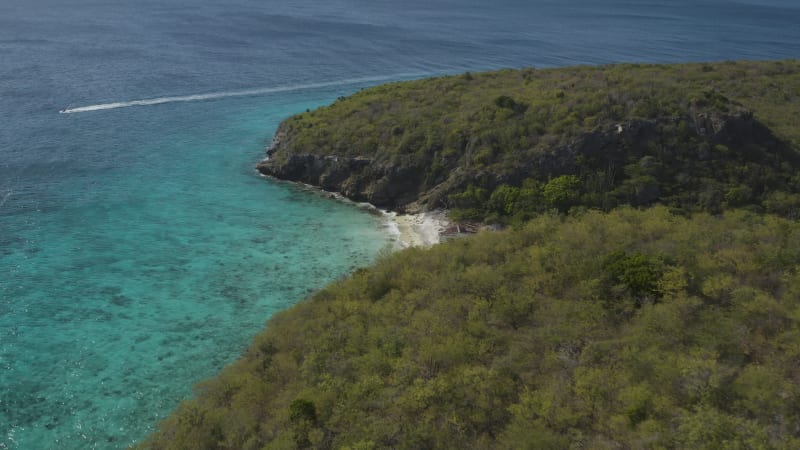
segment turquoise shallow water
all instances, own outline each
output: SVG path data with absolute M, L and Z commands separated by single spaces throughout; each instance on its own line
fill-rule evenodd
M 293 185 L 268 182 L 256 176 L 253 167 L 273 126 L 288 113 L 319 102 L 331 93 L 321 92 L 299 103 L 270 104 L 270 98 L 242 99 L 176 106 L 170 114 L 158 114 L 158 121 L 170 116 L 177 126 L 191 116 L 194 125 L 164 136 L 152 132 L 154 117 L 144 108 L 114 111 L 129 127 L 136 127 L 135 142 L 121 142 L 121 136 L 102 136 L 122 160 L 105 163 L 102 169 L 61 180 L 51 198 L 40 202 L 39 212 L 4 217 L 3 233 L 14 244 L 4 248 L 1 312 L 3 334 L 0 359 L 5 418 L 13 424 L 4 437 L 3 445 L 22 448 L 125 446 L 190 392 L 191 383 L 209 376 L 236 356 L 272 313 L 285 308 L 326 283 L 372 261 L 374 254 L 391 242 L 381 218 Z M 63 116 L 83 129 L 93 117 Z
M 409 0 L 402 2 L 378 0 L 226 0 L 3 0 L 0 4 L 0 450 L 122 448 L 143 436 L 202 380 L 236 358 L 273 312 L 286 308 L 322 285 L 368 263 L 392 240 L 381 218 L 298 187 L 259 178 L 253 170 L 281 119 L 383 80 L 510 67 L 605 63 L 800 58 L 800 7 L 795 0 L 677 0 L 666 2 L 623 0 Z M 132 101 L 125 108 L 99 109 L 93 106 Z M 88 107 L 86 113 L 58 114 L 59 109 Z M 144 101 L 177 97 L 185 101 Z

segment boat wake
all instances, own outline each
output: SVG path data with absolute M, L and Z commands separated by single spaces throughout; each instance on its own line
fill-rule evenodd
M 64 109 L 58 112 L 62 114 L 69 114 L 123 108 L 135 106 L 148 106 L 169 103 L 202 101 L 233 97 L 262 95 L 276 93 L 288 92 L 365 83 L 414 78 L 432 75 L 420 73 L 406 73 L 375 77 L 356 78 L 327 82 L 313 83 L 276 87 L 262 88 L 181 96 L 174 96 L 91 105 Z
M 0 207 L 3 207 L 7 201 L 11 196 L 13 192 L 13 190 L 9 190 L 8 192 L 4 194 L 4 195 L 0 201 Z

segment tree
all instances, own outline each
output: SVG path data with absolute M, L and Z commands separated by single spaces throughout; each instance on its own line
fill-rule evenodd
M 582 184 L 579 178 L 574 175 L 563 175 L 552 179 L 545 185 L 542 192 L 545 201 L 549 207 L 557 209 L 562 212 L 567 212 L 569 208 L 578 204 L 581 196 L 581 188 Z

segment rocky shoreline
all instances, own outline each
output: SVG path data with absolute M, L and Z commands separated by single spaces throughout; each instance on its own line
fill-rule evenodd
M 283 182 L 291 183 L 325 196 L 333 200 L 353 204 L 373 214 L 380 215 L 385 221 L 390 234 L 394 236 L 396 248 L 401 249 L 412 247 L 429 247 L 439 243 L 446 237 L 469 233 L 470 230 L 462 229 L 448 219 L 446 210 L 441 209 L 414 213 L 402 213 L 380 208 L 368 202 L 358 202 L 338 192 L 326 191 L 320 187 L 298 181 L 290 181 L 260 172 L 260 176 Z

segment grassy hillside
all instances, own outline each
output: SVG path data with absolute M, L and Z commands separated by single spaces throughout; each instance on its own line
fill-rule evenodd
M 524 220 L 552 208 L 564 211 L 579 206 L 609 210 L 619 205 L 667 204 L 677 211 L 705 211 L 715 213 L 727 208 L 747 206 L 794 217 L 800 210 L 800 132 L 796 118 L 800 116 L 800 62 L 796 61 L 665 65 L 621 65 L 534 70 L 509 70 L 390 84 L 365 90 L 320 109 L 291 117 L 281 127 L 269 161 L 261 165 L 263 173 L 313 184 L 388 208 L 417 210 L 444 207 L 452 209 L 456 218 L 492 221 Z
M 591 212 L 568 218 L 545 214 L 520 229 L 451 241 L 428 250 L 413 249 L 389 256 L 273 318 L 245 355 L 218 377 L 197 387 L 198 398 L 183 403 L 143 448 L 460 448 L 800 448 L 800 223 L 746 212 L 684 219 L 660 207 L 644 211 L 621 209 L 609 213 Z

